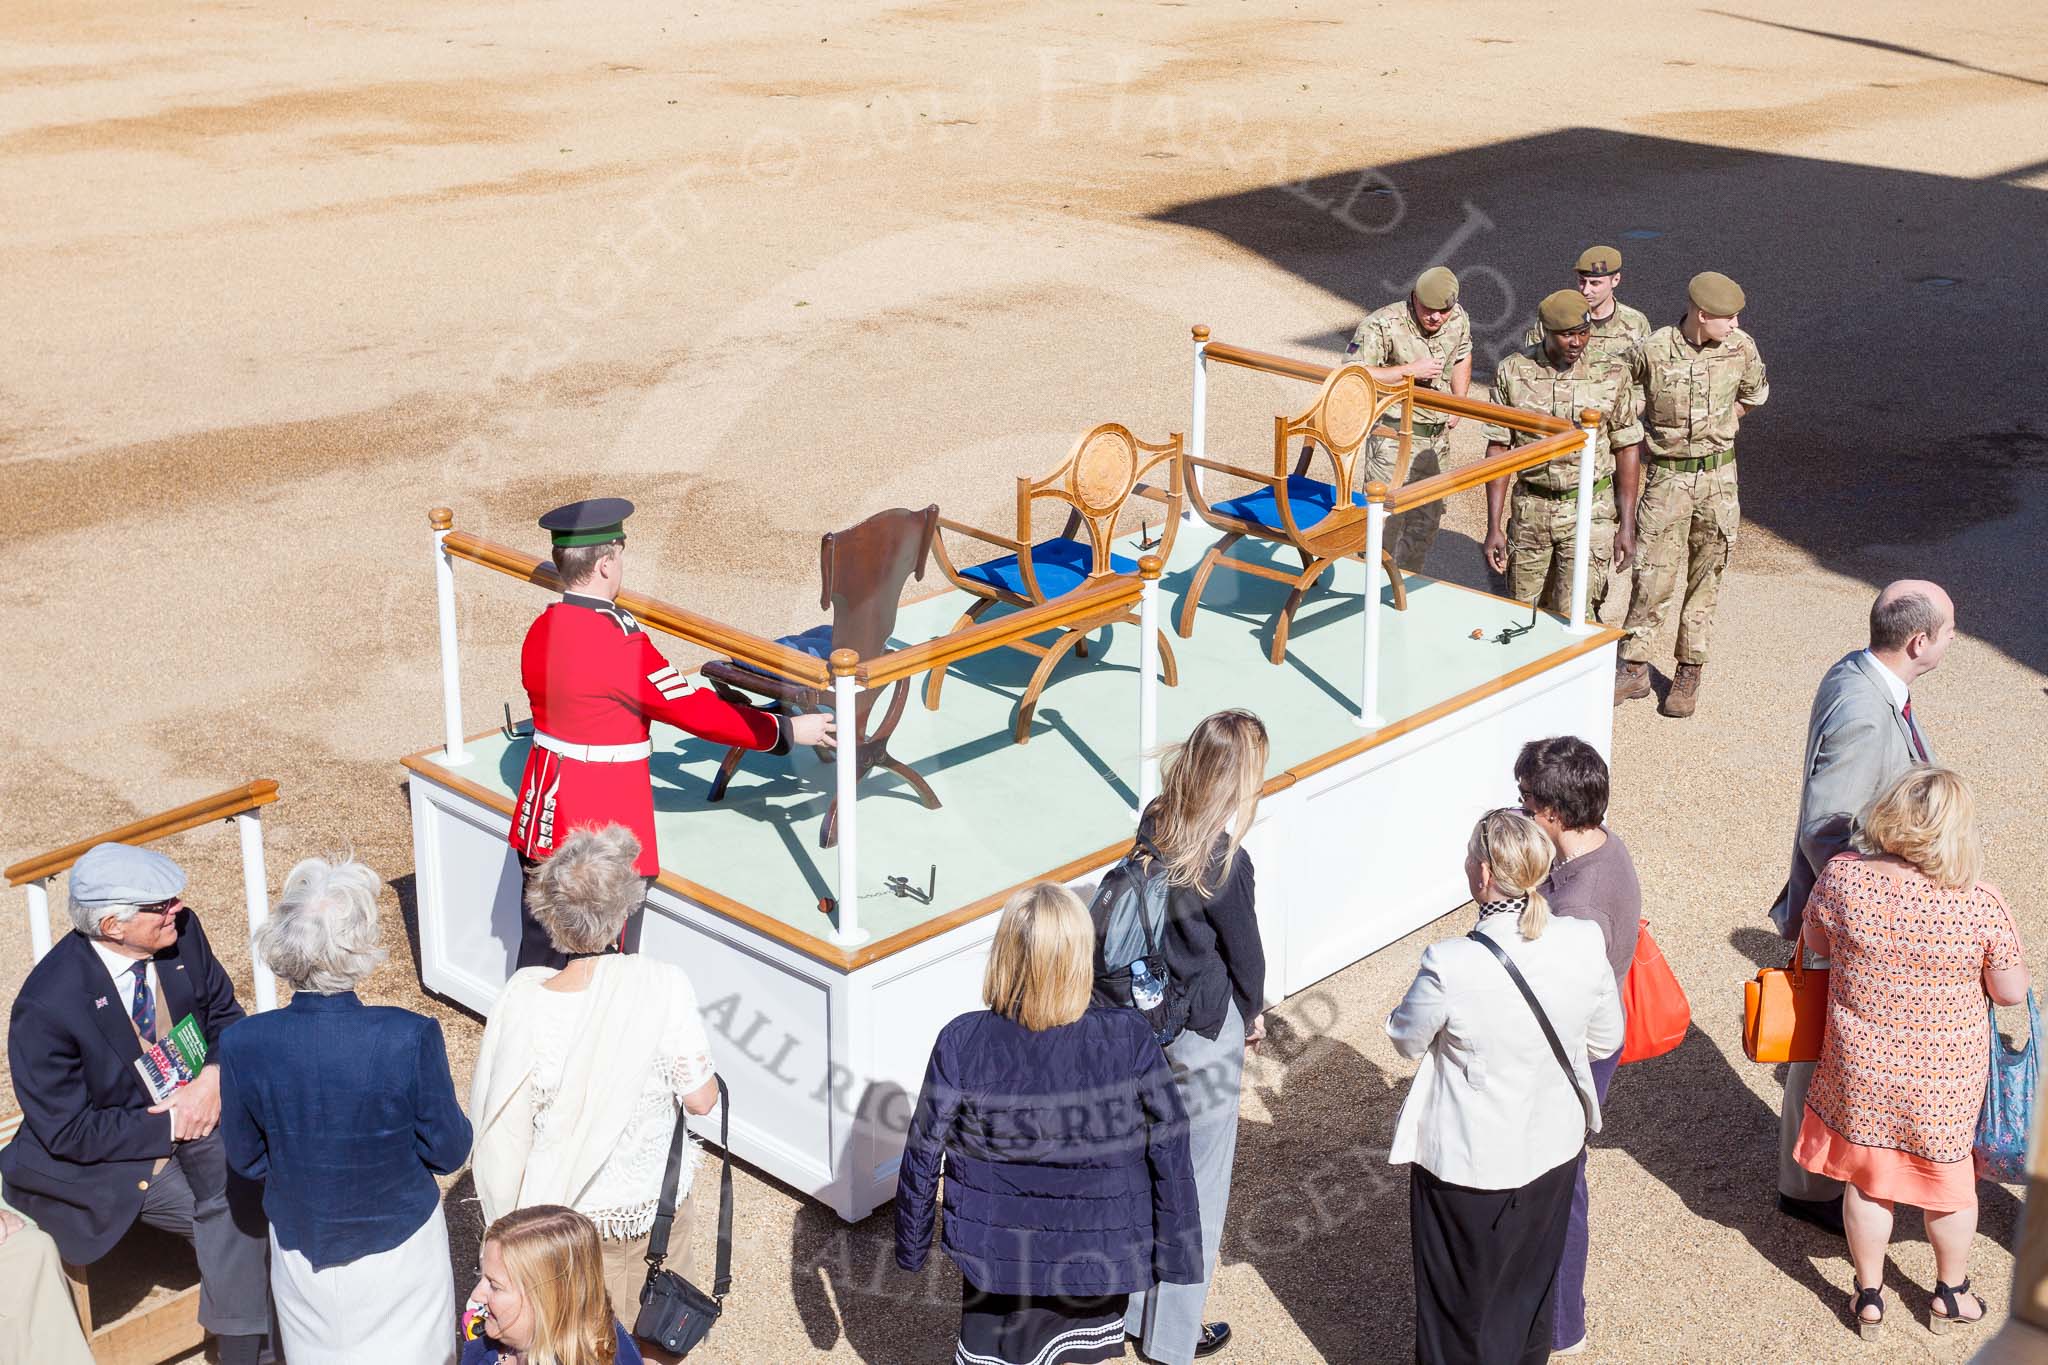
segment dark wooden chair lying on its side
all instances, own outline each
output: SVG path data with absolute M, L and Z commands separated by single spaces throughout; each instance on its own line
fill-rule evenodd
M 923 578 L 938 524 L 938 507 L 934 505 L 921 510 L 893 509 L 875 514 L 850 529 L 823 535 L 820 548 L 821 607 L 831 610 L 831 621 L 777 642 L 823 660 L 839 649 L 851 649 L 867 660 L 886 651 L 906 581 Z M 856 782 L 878 765 L 908 782 L 928 810 L 941 804 L 926 780 L 887 752 L 887 744 L 905 709 L 911 680 L 905 677 L 888 689 L 859 691 L 853 732 L 842 723 L 837 742 L 856 744 Z M 734 660 L 707 662 L 700 671 L 713 683 L 770 698 L 801 711 L 830 704 L 830 694 Z M 719 802 L 747 750 L 734 746 L 725 756 L 707 799 Z M 820 847 L 836 844 L 837 798 L 835 794 L 821 830 Z M 885 690 L 888 698 L 877 721 L 872 715 Z
M 1117 519 L 1134 496 L 1157 504 L 1162 527 L 1156 554 L 1168 560 L 1181 515 L 1184 479 L 1182 434 L 1174 433 L 1161 444 L 1140 441 L 1120 423 L 1103 423 L 1082 436 L 1059 466 L 1038 481 L 1020 476 L 1017 482 L 1017 533 L 1010 538 L 942 517 L 940 527 L 1006 551 L 997 557 L 965 568 L 956 567 L 941 535 L 935 546 L 940 566 L 953 585 L 977 597 L 948 633 L 969 627 L 997 605 L 1025 608 L 1058 600 L 1090 580 L 1112 575 L 1137 576 L 1137 560 L 1112 552 Z M 1036 702 L 1060 660 L 1070 649 L 1085 659 L 1087 635 L 1111 623 L 1139 624 L 1135 609 L 1125 606 L 1067 624 L 1049 646 L 1022 639 L 1008 645 L 1041 660 L 1019 702 L 1012 733 L 1016 744 L 1027 743 Z M 1032 508 L 1042 498 L 1065 504 L 1070 510 L 1060 535 L 1032 543 Z M 926 707 L 937 710 L 946 667 L 942 664 L 929 671 L 925 697 Z M 1163 629 L 1159 636 L 1164 682 L 1177 686 L 1177 665 Z M 1145 481 L 1164 464 L 1164 489 Z
M 1190 464 L 1259 486 L 1247 494 L 1211 504 L 1203 496 L 1199 475 L 1189 481 L 1195 508 L 1204 521 L 1224 534 L 1204 556 L 1193 577 L 1176 623 L 1182 638 L 1191 636 L 1197 606 L 1214 570 L 1221 567 L 1285 583 L 1292 590 L 1274 617 L 1269 659 L 1276 665 L 1283 663 L 1292 620 L 1301 601 L 1335 560 L 1363 553 L 1363 493 L 1354 487 L 1360 458 L 1374 423 L 1401 399 L 1401 390 L 1379 387 L 1364 366 L 1345 365 L 1330 373 L 1308 408 L 1297 416 L 1276 415 L 1272 473 L 1262 473 L 1214 460 L 1189 456 Z M 1293 549 L 1303 561 L 1300 572 L 1230 557 L 1229 550 L 1246 537 Z M 1295 437 L 1305 437 L 1325 454 L 1332 469 L 1329 483 L 1308 476 L 1309 451 L 1291 472 L 1288 453 Z M 1392 586 L 1395 609 L 1406 610 L 1405 582 L 1391 555 L 1383 550 L 1382 559 Z M 1405 458 L 1389 486 L 1398 487 L 1406 478 Z

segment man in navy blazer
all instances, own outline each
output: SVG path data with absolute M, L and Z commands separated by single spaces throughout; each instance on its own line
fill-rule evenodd
M 5 1199 L 51 1235 L 67 1263 L 86 1265 L 104 1256 L 139 1219 L 192 1241 L 201 1271 L 200 1323 L 219 1338 L 219 1360 L 229 1365 L 254 1365 L 269 1327 L 265 1227 L 256 1194 L 229 1174 L 217 1125 L 220 1111 L 218 1067 L 207 1065 L 195 1079 L 158 1103 L 138 1068 L 145 1036 L 158 1043 L 189 1014 L 213 1053 L 225 1028 L 244 1014 L 196 916 L 181 901 L 185 875 L 170 859 L 147 849 L 101 843 L 79 859 L 71 874 L 70 909 L 76 932 L 61 938 L 30 972 L 13 1004 L 7 1041 L 13 1087 L 24 1118 L 17 1136 L 0 1154 Z
M 1787 882 L 1770 914 L 1780 934 L 1797 943 L 1802 932 L 1805 905 L 1819 874 L 1830 858 L 1850 849 L 1850 837 L 1859 811 L 1913 764 L 1932 762 L 1933 753 L 1911 704 L 1911 685 L 1939 665 L 1955 634 L 1955 608 L 1947 593 L 1932 581 L 1900 580 L 1885 587 L 1870 609 L 1869 646 L 1844 656 L 1823 677 L 1810 711 L 1798 824 Z M 1792 1157 L 1814 1063 L 1793 1063 L 1788 1069 L 1781 1112 L 1780 1211 L 1839 1235 L 1841 1183 L 1807 1170 Z

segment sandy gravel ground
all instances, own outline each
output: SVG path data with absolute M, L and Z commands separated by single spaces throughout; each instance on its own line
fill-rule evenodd
M 1677 1054 L 1622 1073 L 1593 1160 L 1593 1358 L 1629 1361 L 1845 1358 L 1843 1250 L 1770 1211 L 1777 1077 L 1740 1059 L 1735 990 L 1777 947 L 1760 914 L 1782 877 L 1807 700 L 1824 666 L 1857 642 L 1872 586 L 1908 571 L 1940 577 L 1957 597 L 1964 637 L 1917 698 L 1940 753 L 1978 783 L 1993 865 L 2035 950 L 2048 943 L 2038 852 L 2048 639 L 2038 550 L 2048 526 L 2048 427 L 2037 358 L 2047 216 L 2048 26 L 2028 3 L 1576 8 L 1494 4 L 638 4 L 100 3 L 0 10 L 0 307 L 15 339 L 0 387 L 0 528 L 14 556 L 0 593 L 2 859 L 9 861 L 258 775 L 284 784 L 267 822 L 273 887 L 297 856 L 350 845 L 391 880 L 390 958 L 367 994 L 438 1015 L 466 1086 L 479 1021 L 421 993 L 408 931 L 412 851 L 398 755 L 434 743 L 440 718 L 424 509 L 521 545 L 544 506 L 601 491 L 634 497 L 638 581 L 661 594 L 770 633 L 810 623 L 816 535 L 882 506 L 930 502 L 980 521 L 1091 422 L 1115 417 L 1150 435 L 1186 425 L 1188 324 L 1275 349 L 1320 350 L 1441 257 L 1464 273 L 1486 370 L 1591 240 L 1624 247 L 1624 298 L 1670 321 L 1689 273 L 1717 267 L 1744 281 L 1776 394 L 1742 435 L 1745 518 L 1699 718 L 1675 724 L 1637 702 L 1617 719 L 1615 825 L 1634 847 L 1663 945 L 1695 1002 L 1699 1030 Z M 1383 1155 L 1407 1075 L 1378 1028 L 1425 942 L 1464 927 L 1447 919 L 1292 1000 L 1246 1094 L 1236 1193 L 1211 1312 L 1234 1323 L 1242 1361 L 1402 1360 L 1410 1335 L 1404 1180 Z M 737 1291 L 704 1360 L 936 1360 L 948 1356 L 958 1283 L 940 1257 L 918 1282 L 892 1269 L 886 1212 L 855 1228 L 751 1173 L 741 1180 Z M 518 693 L 513 652 L 536 598 L 473 573 L 464 586 L 465 706 L 478 719 Z M 1869 1359 L 1961 1359 L 1923 1328 L 1932 1257 L 1910 1216 L 1893 1251 L 1894 1323 Z M 203 830 L 169 844 L 246 984 L 234 840 Z M 1217 381 L 1212 449 L 1257 459 L 1286 388 L 1238 373 Z M 2002 1312 L 2017 1199 L 1989 1192 L 1973 1272 Z M 1479 584 L 1477 494 L 1455 504 L 1431 570 Z M 12 912 L 0 927 L 0 998 L 28 965 L 27 933 Z M 462 1274 L 473 1263 L 474 1205 L 451 1191 Z

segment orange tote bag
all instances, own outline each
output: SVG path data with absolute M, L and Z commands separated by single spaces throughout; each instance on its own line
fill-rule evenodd
M 1680 1046 L 1690 1025 L 1689 1001 L 1650 932 L 1647 918 L 1640 920 L 1639 935 L 1632 964 L 1622 984 L 1622 1001 L 1625 1012 L 1625 1039 L 1620 1055 L 1621 1065 L 1663 1055 Z
M 1818 1061 L 1825 1030 L 1829 979 L 1829 970 L 1804 968 L 1802 945 L 1794 941 L 1788 968 L 1762 968 L 1745 987 L 1743 1038 L 1745 1054 L 1753 1061 L 1768 1063 Z

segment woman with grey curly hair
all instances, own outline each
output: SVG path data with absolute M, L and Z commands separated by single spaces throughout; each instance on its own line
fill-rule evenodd
M 566 1204 L 593 1221 L 600 1234 L 606 1284 L 616 1311 L 630 1318 L 647 1273 L 645 1257 L 679 1106 L 701 1116 L 716 1106 L 717 1084 L 706 1032 L 690 980 L 679 966 L 613 950 L 627 917 L 642 905 L 646 885 L 635 869 L 640 842 L 626 827 L 576 829 L 528 879 L 527 907 L 569 963 L 559 970 L 540 966 L 519 969 L 508 982 L 489 1018 L 470 1096 L 478 1131 L 472 1174 L 487 1221 L 535 1204 Z M 689 1275 L 694 1168 L 700 1153 L 691 1142 L 682 1174 L 668 1268 Z M 669 1358 L 643 1345 L 649 1361 Z
M 468 1156 L 472 1133 L 454 1089 L 439 1023 L 402 1008 L 364 1004 L 355 992 L 385 958 L 376 910 L 381 880 L 364 864 L 345 858 L 303 860 L 290 871 L 276 908 L 254 937 L 254 950 L 294 991 L 287 1007 L 239 1020 L 220 1038 L 222 1129 L 228 1161 L 239 1174 L 264 1183 L 263 1207 L 270 1225 L 270 1280 L 282 1344 L 292 1365 L 335 1365 L 372 1358 L 447 1364 L 455 1359 L 453 1275 L 437 1176 L 454 1173 Z

